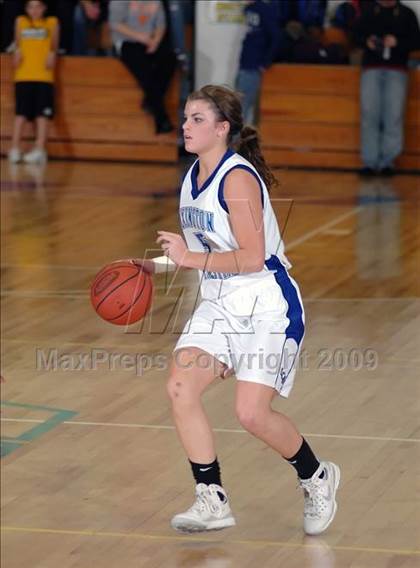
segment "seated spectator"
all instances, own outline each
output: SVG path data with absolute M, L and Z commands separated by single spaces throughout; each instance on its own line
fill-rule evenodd
M 340 43 L 330 42 L 324 43 L 324 22 L 327 4 L 326 0 L 286 0 L 279 4 L 279 16 L 280 28 L 276 60 L 298 63 L 329 63 L 335 64 L 346 63 L 348 59 L 346 51 Z
M 358 18 L 361 16 L 361 9 L 360 5 L 359 0 L 345 0 L 338 5 L 334 15 L 331 22 L 333 26 L 346 32 L 351 31 L 356 20 Z
M 362 14 L 355 24 L 354 31 L 356 41 L 363 49 L 363 56 L 360 89 L 361 123 L 361 156 L 363 164 L 361 175 L 373 175 L 377 172 L 383 175 L 392 175 L 394 171 L 394 161 L 403 150 L 403 129 L 408 76 L 407 67 L 409 52 L 420 47 L 420 33 L 418 21 L 414 12 L 398 0 L 375 0 Z
M 304 40 L 319 40 L 322 34 L 327 3 L 327 0 L 283 0 L 277 3 L 278 19 L 280 29 L 278 51 L 276 61 L 296 61 L 295 50 L 296 45 Z
M 98 49 L 89 47 L 89 36 L 91 31 L 99 35 L 102 24 L 107 20 L 108 6 L 109 0 L 57 0 L 55 7 L 56 13 L 60 23 L 61 32 L 60 47 L 60 53 L 64 54 L 81 56 L 86 55 L 98 55 Z
M 320 39 L 322 35 L 323 31 L 326 10 L 327 0 L 298 0 L 294 3 L 297 14 L 297 19 L 303 26 L 309 36 L 313 39 Z
M 173 128 L 166 111 L 164 104 L 164 98 L 174 71 L 176 62 L 174 54 L 165 36 L 166 28 L 166 19 L 164 10 L 161 0 L 112 0 L 109 9 L 109 20 L 115 48 L 122 61 L 137 80 L 144 92 L 143 108 L 150 111 L 154 117 L 157 134 L 171 132 Z
M 190 156 L 184 147 L 184 142 L 183 131 L 184 109 L 187 98 L 193 88 L 193 68 L 192 64 L 193 59 L 192 54 L 192 34 L 189 33 L 193 25 L 194 11 L 194 4 L 193 0 L 168 0 L 167 4 L 170 27 L 170 32 L 173 48 L 180 71 L 180 85 L 179 94 L 180 98 L 178 108 L 178 134 L 177 139 L 180 155 Z
M 262 74 L 271 64 L 277 48 L 277 38 L 276 13 L 272 3 L 261 0 L 246 1 L 245 14 L 247 26 L 247 31 L 243 41 L 238 72 L 236 79 L 236 89 L 244 95 L 242 103 L 245 122 L 249 124 L 255 124 L 255 110 L 261 84 Z
M 15 49 L 14 53 L 15 75 L 15 101 L 16 107 L 11 149 L 9 153 L 9 159 L 13 164 L 22 160 L 27 163 L 41 163 L 47 161 L 46 146 L 48 130 L 48 122 L 54 117 L 54 70 L 59 40 L 59 25 L 55 17 L 45 17 L 47 6 L 43 0 L 28 0 L 25 4 L 25 15 L 17 17 L 15 28 Z M 26 121 L 36 121 L 36 138 L 34 148 L 29 152 L 22 156 L 21 143 L 22 132 Z
M 330 50 L 332 46 L 339 46 L 343 51 L 348 60 L 351 54 L 355 55 L 353 48 L 353 40 L 352 29 L 356 18 L 360 17 L 361 12 L 361 7 L 360 0 L 345 0 L 340 2 L 336 0 L 330 0 L 327 7 L 327 12 L 325 25 L 322 40 L 323 45 Z
M 98 48 L 89 45 L 90 35 L 99 35 L 103 24 L 107 20 L 108 14 L 108 0 L 81 0 L 76 7 L 74 12 L 73 29 L 73 39 L 72 54 L 80 56 L 87 55 L 93 56 L 98 55 Z
M 190 70 L 191 53 L 190 46 L 188 46 L 185 37 L 185 29 L 187 24 L 192 22 L 194 7 L 192 0 L 167 0 L 168 7 L 173 48 L 179 65 L 181 69 L 184 73 L 188 74 Z
M 353 38 L 353 27 L 357 19 L 360 18 L 363 12 L 368 6 L 371 0 L 345 0 L 341 1 L 331 0 L 328 6 L 328 12 L 326 18 L 324 33 L 331 31 L 334 38 L 334 32 L 341 31 L 346 45 L 352 44 Z

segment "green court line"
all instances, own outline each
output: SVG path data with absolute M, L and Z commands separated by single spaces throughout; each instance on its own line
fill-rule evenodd
M 22 408 L 31 410 L 42 411 L 53 413 L 51 417 L 27 430 L 18 436 L 11 438 L 7 437 L 5 440 L 2 436 L 1 443 L 1 447 L 0 456 L 3 457 L 10 454 L 13 451 L 19 448 L 23 444 L 33 441 L 54 428 L 58 425 L 74 417 L 78 412 L 51 407 L 28 404 L 11 402 L 7 401 L 2 401 L 0 406 Z
M 7 440 L 1 439 L 0 446 L 0 457 L 2 458 L 9 454 L 15 450 L 20 448 L 22 443 L 18 442 L 14 442 Z

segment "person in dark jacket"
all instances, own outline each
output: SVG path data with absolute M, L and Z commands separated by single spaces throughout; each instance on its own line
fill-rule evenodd
M 356 43 L 364 48 L 360 89 L 361 123 L 361 156 L 363 164 L 361 175 L 374 175 L 378 172 L 382 175 L 394 175 L 394 160 L 402 153 L 404 114 L 408 80 L 407 67 L 409 52 L 420 47 L 420 31 L 416 15 L 411 9 L 397 0 L 376 0 L 364 10 L 361 16 L 355 23 L 354 31 Z
M 243 94 L 243 112 L 246 124 L 255 124 L 255 110 L 261 84 L 262 74 L 271 64 L 277 49 L 277 9 L 274 2 L 263 0 L 255 0 L 247 3 L 245 11 L 247 30 L 242 46 L 238 72 L 236 80 L 236 89 Z

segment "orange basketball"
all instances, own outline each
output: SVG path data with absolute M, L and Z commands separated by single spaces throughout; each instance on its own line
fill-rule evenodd
M 153 293 L 153 283 L 150 274 L 144 271 L 141 266 L 137 266 L 127 261 L 115 261 L 100 270 L 91 286 L 91 302 L 97 314 L 106 321 L 116 325 L 128 325 L 139 321 L 145 316 L 151 305 Z

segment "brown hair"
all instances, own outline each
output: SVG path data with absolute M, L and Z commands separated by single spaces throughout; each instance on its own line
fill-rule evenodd
M 261 150 L 259 137 L 257 131 L 254 127 L 248 125 L 244 125 L 242 111 L 242 107 L 239 93 L 238 93 L 227 87 L 214 85 L 207 85 L 187 96 L 189 101 L 196 100 L 206 100 L 211 106 L 216 115 L 217 121 L 229 121 L 230 128 L 227 140 L 227 144 L 254 166 L 263 180 L 268 190 L 277 184 L 277 180 L 266 163 Z

